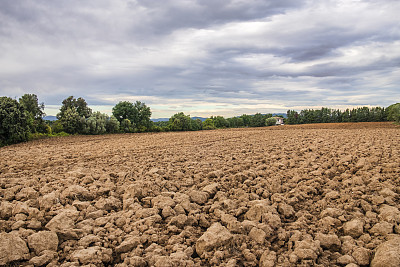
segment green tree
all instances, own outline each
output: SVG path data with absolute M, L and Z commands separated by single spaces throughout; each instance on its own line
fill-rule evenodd
M 216 129 L 216 128 L 212 119 L 211 118 L 207 118 L 203 123 L 202 127 L 204 131 L 205 130 L 211 130 Z
M 112 112 L 114 117 L 115 117 L 121 124 L 123 120 L 128 119 L 133 119 L 133 114 L 135 113 L 134 108 L 132 103 L 128 101 L 121 101 L 113 107 Z
M 32 114 L 32 115 L 35 119 L 40 118 L 41 118 L 46 114 L 43 112 L 44 108 L 44 103 L 39 104 L 37 95 L 33 94 L 24 94 L 19 100 L 20 105 L 23 107 L 25 112 L 28 113 Z
M 212 116 L 211 118 L 213 121 L 216 128 L 225 128 L 229 127 L 229 123 L 224 117 L 220 116 Z
M 191 122 L 192 120 L 189 115 L 186 115 L 182 112 L 181 112 L 173 115 L 169 120 L 169 126 L 172 131 L 187 131 L 191 130 L 192 123 Z
M 144 132 L 150 129 L 151 129 L 152 124 L 150 119 L 152 113 L 150 107 L 146 106 L 146 104 L 142 102 L 138 101 L 136 101 L 134 105 L 134 116 L 132 121 L 135 125 L 136 129 L 136 131 L 140 132 Z
M 287 112 L 287 116 L 286 123 L 289 124 L 299 124 L 300 122 L 300 116 L 298 112 L 293 110 L 288 110 Z
M 86 121 L 86 123 L 84 131 L 86 134 L 93 134 L 91 135 L 104 134 L 106 131 L 106 123 L 108 119 L 107 115 L 100 112 L 95 112 L 91 114 L 91 115 Z
M 109 133 L 117 133 L 119 131 L 120 125 L 120 123 L 113 115 L 106 120 L 106 132 Z
M 236 128 L 243 127 L 244 125 L 243 119 L 239 117 L 231 117 L 233 118 L 228 118 L 227 120 L 229 124 L 229 127 L 232 128 Z
M 64 131 L 70 134 L 80 133 L 84 133 L 85 126 L 86 124 L 85 117 L 81 117 L 74 106 L 71 108 L 67 108 L 63 113 L 62 117 L 59 119 Z
M 390 121 L 395 121 L 399 123 L 400 123 L 400 103 L 395 103 L 397 104 L 390 105 L 387 109 L 387 120 Z
M 62 103 L 62 107 L 61 105 L 60 112 L 57 114 L 57 118 L 60 119 L 64 117 L 64 113 L 69 109 L 75 109 L 75 110 L 81 118 L 82 117 L 87 118 L 91 116 L 92 110 L 88 107 L 86 102 L 83 98 L 79 97 L 80 98 L 76 99 L 72 96 L 69 96 L 69 97 L 63 100 Z
M 267 126 L 271 126 L 276 125 L 277 120 L 276 119 L 271 117 L 272 118 L 267 118 L 266 120 L 266 124 Z
M 30 132 L 34 133 L 38 132 L 42 133 L 46 133 L 48 128 L 47 125 L 43 119 L 43 117 L 45 114 L 43 110 L 44 110 L 44 105 L 43 103 L 39 104 L 37 95 L 33 94 L 24 94 L 19 100 L 20 105 L 24 108 L 25 116 L 27 120 L 27 123 L 30 129 Z
M 86 125 L 86 119 L 90 117 L 92 111 L 87 105 L 86 101 L 82 98 L 75 99 L 73 96 L 71 96 L 63 100 L 62 105 L 60 111 L 57 115 L 58 120 L 60 120 L 62 126 L 64 131 L 71 134 L 80 133 L 84 133 Z
M 252 116 L 245 114 L 241 115 L 240 117 L 243 121 L 243 126 L 248 127 L 251 125 Z
M 26 141 L 28 139 L 29 129 L 25 115 L 24 108 L 18 102 L 18 101 L 8 97 L 0 97 L 0 146 Z
M 198 117 L 197 119 L 193 120 L 195 119 L 191 119 L 191 130 L 196 131 L 202 130 L 202 122 Z
M 120 130 L 125 133 L 130 133 L 134 131 L 134 126 L 129 119 L 124 119 L 120 124 Z
M 251 127 L 261 127 L 265 126 L 265 120 L 264 116 L 260 113 L 256 113 L 256 114 L 252 116 L 250 124 Z
M 128 101 L 120 101 L 113 109 L 113 115 L 121 124 L 124 119 L 129 119 L 132 124 L 134 125 L 135 131 L 139 132 L 143 132 L 147 130 L 151 129 L 151 123 L 150 118 L 152 114 L 150 108 L 145 105 L 146 104 L 136 100 L 135 104 L 134 104 Z

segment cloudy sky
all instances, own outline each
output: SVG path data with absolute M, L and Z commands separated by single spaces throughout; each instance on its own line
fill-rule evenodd
M 18 97 L 26 93 L 37 94 L 40 102 L 45 102 L 47 115 L 56 114 L 63 99 L 71 95 L 85 98 L 90 107 L 110 114 L 113 106 L 120 101 L 142 101 L 152 108 L 153 118 L 168 117 L 179 111 L 195 116 L 223 115 L 229 117 L 234 115 L 274 112 L 284 112 L 288 109 L 318 108 L 322 106 L 337 108 L 360 106 L 387 106 L 400 100 L 400 1 L 395 0 L 130 0 L 0 0 L 0 96 Z

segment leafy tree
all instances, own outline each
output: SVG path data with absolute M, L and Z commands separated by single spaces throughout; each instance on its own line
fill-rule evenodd
M 115 117 L 121 124 L 123 120 L 128 119 L 133 119 L 133 114 L 135 113 L 133 104 L 131 102 L 127 101 L 121 101 L 113 107 L 112 112 L 114 117 Z
M 76 99 L 72 96 L 69 96 L 69 97 L 65 99 L 62 101 L 62 105 L 60 109 L 60 111 L 57 115 L 57 118 L 60 119 L 64 117 L 64 113 L 69 109 L 75 109 L 75 110 L 81 118 L 82 117 L 87 118 L 91 116 L 92 110 L 88 107 L 86 102 L 83 98 L 79 97 L 80 98 Z
M 146 104 L 139 101 L 136 101 L 134 105 L 134 112 L 135 110 L 134 117 L 132 121 L 134 124 L 135 122 L 136 130 L 136 131 L 141 132 L 143 132 L 149 129 L 151 129 L 152 124 L 150 119 L 152 114 L 150 108 L 145 105 Z
M 143 103 L 137 100 L 134 104 L 128 101 L 120 101 L 113 109 L 113 115 L 121 124 L 123 120 L 128 119 L 131 121 L 134 126 L 135 130 L 139 132 L 143 132 L 151 128 L 151 123 L 150 119 L 151 115 L 151 111 L 149 107 L 148 107 Z
M 243 121 L 243 126 L 248 127 L 251 125 L 252 116 L 245 114 L 241 115 L 240 117 Z
M 27 120 L 27 123 L 30 129 L 30 132 L 34 133 L 37 132 L 46 133 L 48 127 L 42 117 L 46 114 L 42 111 L 44 110 L 44 105 L 43 103 L 39 104 L 38 101 L 37 95 L 33 94 L 24 94 L 19 100 L 20 105 L 24 108 L 25 116 Z
M 202 126 L 203 126 L 202 122 L 198 117 L 197 119 L 193 120 L 195 119 L 191 119 L 191 130 L 195 131 L 202 130 Z
M 232 128 L 236 128 L 243 127 L 244 125 L 243 119 L 239 117 L 231 117 L 233 118 L 228 118 L 227 120 L 229 124 L 229 127 Z
M 106 124 L 108 119 L 107 115 L 100 112 L 95 112 L 91 114 L 91 115 L 86 121 L 86 123 L 84 131 L 86 134 L 94 134 L 92 135 L 104 134 L 106 131 Z
M 73 108 L 67 108 L 63 113 L 62 117 L 59 119 L 64 131 L 70 134 L 80 133 L 84 133 L 84 131 L 86 124 L 85 117 L 79 115 L 79 114 L 75 107 L 71 107 Z
M 276 119 L 271 117 L 272 118 L 267 118 L 266 120 L 266 124 L 267 126 L 271 126 L 276 125 L 277 120 Z
M 35 119 L 40 118 L 41 118 L 46 114 L 43 112 L 44 108 L 44 103 L 38 104 L 38 99 L 37 95 L 33 94 L 24 94 L 19 100 L 20 105 L 23 107 L 25 112 L 28 113 L 32 114 Z
M 229 127 L 229 123 L 224 117 L 220 116 L 212 116 L 211 118 L 213 121 L 216 128 L 224 128 Z
M 203 123 L 202 128 L 205 130 L 211 130 L 216 129 L 216 128 L 212 119 L 211 118 L 207 118 Z
M 60 111 L 57 115 L 57 117 L 60 122 L 62 126 L 64 131 L 71 134 L 80 133 L 84 133 L 86 125 L 86 119 L 90 117 L 92 111 L 87 105 L 86 101 L 82 98 L 75 99 L 73 96 L 71 96 L 63 100 L 62 105 Z
M 261 127 L 265 126 L 265 120 L 264 116 L 260 113 L 256 113 L 251 119 L 250 124 L 251 127 Z
M 399 123 L 400 121 L 400 103 L 395 103 L 397 104 L 390 105 L 387 109 L 387 120 L 391 121 L 395 121 Z
M 134 131 L 134 126 L 129 119 L 124 119 L 120 124 L 120 128 L 122 132 L 126 133 L 130 133 Z
M 189 115 L 186 115 L 182 112 L 175 114 L 169 119 L 169 126 L 172 131 L 187 131 L 191 130 L 192 123 L 191 122 L 192 120 Z
M 339 122 L 359 122 L 386 121 L 385 109 L 380 107 L 371 108 L 365 107 L 359 107 L 361 108 L 347 109 L 343 112 L 339 110 L 334 110 L 327 108 L 321 108 L 320 110 L 306 109 L 301 111 L 300 114 L 292 110 L 288 110 L 287 114 L 287 118 L 286 122 L 289 124 L 308 123 L 317 123 L 324 122 L 322 123 Z
M 26 120 L 24 108 L 15 100 L 11 98 L 7 97 L 0 97 L 0 146 L 21 142 L 28 140 L 29 128 Z
M 342 113 L 342 117 L 341 115 L 342 119 L 341 122 L 350 122 L 351 117 L 350 115 L 350 111 L 351 110 L 347 109 Z
M 120 125 L 120 123 L 113 115 L 106 120 L 106 125 L 105 125 L 107 133 L 117 133 L 119 131 Z

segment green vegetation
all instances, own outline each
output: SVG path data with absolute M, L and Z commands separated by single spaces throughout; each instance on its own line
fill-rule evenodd
M 203 122 L 202 126 L 204 130 L 211 130 L 216 129 L 216 127 L 213 120 L 211 118 L 208 118 Z
M 319 110 L 307 109 L 303 110 L 299 113 L 293 110 L 288 110 L 287 115 L 286 124 L 298 124 L 321 123 L 328 123 L 351 122 L 377 122 L 391 120 L 386 113 L 385 109 L 381 107 L 375 107 L 371 108 L 365 107 L 360 107 L 362 108 L 346 109 L 345 111 L 341 111 L 336 109 L 322 108 Z
M 24 108 L 23 108 L 18 101 L 8 97 L 0 97 L 0 146 L 26 141 L 28 138 L 29 130 L 28 121 L 26 117 Z
M 182 112 L 176 113 L 167 121 L 152 122 L 150 119 L 152 112 L 146 104 L 139 101 L 132 103 L 128 101 L 122 101 L 115 105 L 112 111 L 112 116 L 99 112 L 93 112 L 82 97 L 75 99 L 72 95 L 62 101 L 62 105 L 55 121 L 44 121 L 44 103 L 39 104 L 36 94 L 24 94 L 18 101 L 8 97 L 0 97 L 0 146 L 49 137 L 66 136 L 73 134 L 87 134 L 94 135 L 110 133 L 127 133 L 173 131 L 191 131 L 246 127 L 260 127 L 276 125 L 277 120 L 270 114 L 257 113 L 253 115 L 244 114 L 238 117 L 226 118 L 219 116 L 213 116 L 204 120 L 194 119 Z M 342 110 L 323 108 L 318 110 L 306 109 L 299 112 L 289 109 L 284 123 L 291 124 L 346 122 L 367 122 L 394 121 L 400 124 L 400 102 L 386 108 L 378 107 L 371 108 L 365 107 Z
M 276 119 L 271 117 L 271 118 L 266 119 L 266 126 L 271 126 L 276 125 L 277 120 Z
M 134 132 L 141 132 L 150 131 L 152 127 L 152 124 L 150 120 L 151 112 L 150 108 L 140 101 L 136 101 L 134 104 L 128 101 L 120 101 L 113 109 L 113 115 L 120 123 L 120 130 L 125 133 Z
M 400 103 L 396 103 L 396 104 L 391 105 L 386 109 L 387 111 L 387 117 L 389 121 L 397 121 L 395 122 L 400 123 Z
M 28 126 L 31 133 L 49 133 L 50 129 L 43 119 L 44 113 L 44 103 L 39 104 L 37 96 L 34 94 L 24 94 L 19 100 L 20 105 L 23 107 Z
M 86 119 L 91 116 L 92 111 L 87 105 L 86 101 L 82 98 L 75 99 L 73 96 L 71 96 L 63 100 L 62 105 L 60 111 L 57 115 L 57 119 L 60 121 L 63 131 L 64 131 L 70 134 L 74 134 L 76 133 L 80 134 L 85 133 L 86 123 Z

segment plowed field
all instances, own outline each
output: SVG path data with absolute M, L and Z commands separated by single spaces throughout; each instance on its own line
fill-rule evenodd
M 322 124 L 172 133 L 130 134 L 95 136 L 78 136 L 42 140 L 0 148 L 0 265 L 63 266 L 263 266 L 400 266 L 400 128 L 390 123 L 349 123 L 345 124 Z

